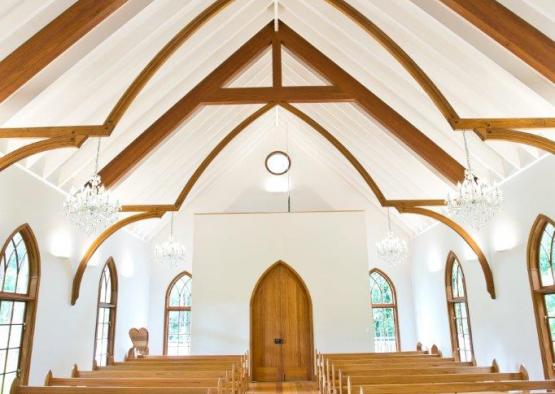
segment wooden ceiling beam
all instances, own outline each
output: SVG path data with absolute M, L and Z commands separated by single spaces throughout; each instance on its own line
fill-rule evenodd
M 72 147 L 79 148 L 86 139 L 86 136 L 79 136 L 59 137 L 55 137 L 46 139 L 25 145 L 6 154 L 0 158 L 0 172 L 13 164 L 23 159 L 38 153 L 55 149 Z
M 274 102 L 313 103 L 346 102 L 352 102 L 353 100 L 350 94 L 348 94 L 334 86 L 297 86 L 293 87 L 281 87 L 277 88 L 271 87 L 226 88 L 221 88 L 213 91 L 205 96 L 202 100 L 202 104 L 214 104 L 218 105 L 229 104 L 250 104 Z
M 392 39 L 374 23 L 367 18 L 359 11 L 345 0 L 325 0 L 330 4 L 357 24 L 389 52 L 405 69 L 415 80 L 427 94 L 449 123 L 454 120 L 459 118 L 458 114 L 443 94 L 431 79 L 405 51 Z
M 156 72 L 184 42 L 224 8 L 236 0 L 216 0 L 192 20 L 171 39 L 156 55 L 133 81 L 115 105 L 105 121 L 102 125 L 80 126 L 57 126 L 13 128 L 0 128 L 0 138 L 56 138 L 60 143 L 58 147 L 62 148 L 67 146 L 69 138 L 75 135 L 94 136 L 109 136 L 143 88 Z M 12 158 L 21 157 L 21 152 L 35 154 L 45 150 L 57 149 L 50 143 L 41 145 L 35 145 L 26 150 L 20 149 L 19 153 L 13 152 Z M 81 0 L 76 5 L 94 2 L 98 7 L 111 1 L 114 5 L 121 1 L 122 5 L 125 0 Z M 43 53 L 43 45 L 37 53 Z M 40 150 L 39 146 L 45 148 Z
M 514 54 L 552 82 L 555 82 L 555 42 L 543 33 L 495 0 L 482 0 L 478 1 L 460 0 L 441 0 L 443 4 L 447 6 Z
M 7 98 L 90 31 L 123 5 L 128 0 L 79 0 L 43 28 L 6 57 L 0 63 L 0 104 Z
M 35 127 L 9 128 L 0 128 L 0 138 L 51 138 L 60 137 L 83 136 L 108 136 L 112 130 L 102 125 L 83 125 L 81 126 L 57 126 Z
M 414 79 L 428 96 L 454 130 L 493 127 L 518 128 L 532 128 L 555 127 L 555 117 L 545 118 L 477 118 L 467 119 L 461 118 L 443 94 L 431 79 L 403 49 L 381 29 L 354 7 L 344 0 L 325 0 L 330 4 L 360 26 L 364 30 L 387 50 Z M 486 3 L 499 4 L 495 1 L 491 0 L 472 1 L 468 0 L 447 0 L 443 2 L 451 2 L 474 7 L 479 7 Z M 551 68 L 555 68 L 553 41 L 548 44 L 543 42 L 550 51 L 549 57 L 541 58 L 545 60 L 549 58 Z M 491 14 L 492 18 L 499 19 L 497 14 Z
M 278 34 L 283 45 L 293 53 L 326 77 L 331 83 L 352 96 L 361 108 L 386 129 L 395 137 L 429 165 L 438 175 L 452 184 L 456 184 L 464 178 L 464 167 L 442 149 L 423 133 L 368 89 L 286 25 L 281 22 Z
M 203 98 L 208 96 L 213 91 L 220 88 L 228 80 L 254 62 L 272 42 L 273 30 L 272 24 L 269 24 L 249 40 L 167 111 L 104 167 L 100 172 L 105 187 L 112 187 L 134 168 L 150 153 L 202 105 Z
M 480 264 L 486 284 L 487 291 L 492 299 L 496 298 L 493 276 L 492 272 L 486 257 L 476 241 L 472 237 L 464 228 L 449 218 L 439 213 L 426 208 L 416 207 L 412 207 L 405 205 L 399 205 L 395 208 L 401 213 L 414 214 L 429 217 L 442 223 L 449 227 L 461 237 L 473 251 L 476 255 Z
M 529 133 L 507 129 L 495 128 L 491 129 L 474 129 L 475 133 L 483 140 L 501 140 L 524 144 L 532 146 L 541 149 L 555 155 L 555 142 L 545 137 Z
M 555 117 L 549 118 L 461 118 L 455 121 L 453 125 L 453 130 L 471 130 L 477 128 L 555 128 Z
M 150 211 L 136 214 L 130 216 L 115 223 L 102 232 L 89 247 L 77 268 L 73 281 L 72 287 L 71 304 L 74 305 L 79 297 L 81 283 L 85 270 L 90 259 L 96 251 L 109 237 L 122 228 L 128 225 L 139 221 L 156 218 L 161 218 L 165 212 L 163 211 Z

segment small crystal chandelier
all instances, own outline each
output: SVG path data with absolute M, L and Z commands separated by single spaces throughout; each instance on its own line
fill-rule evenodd
M 174 217 L 172 212 L 170 223 L 170 236 L 169 240 L 155 246 L 154 251 L 155 257 L 160 263 L 175 267 L 185 261 L 186 250 L 185 246 L 173 240 L 173 225 Z
M 121 210 L 121 205 L 118 200 L 113 199 L 109 192 L 105 189 L 101 182 L 101 178 L 99 174 L 100 138 L 98 140 L 95 168 L 95 174 L 80 188 L 72 187 L 69 195 L 64 203 L 64 209 L 67 215 L 74 224 L 88 234 L 94 233 L 105 229 L 118 219 L 118 214 Z
M 495 215 L 499 209 L 503 201 L 503 194 L 499 187 L 495 184 L 490 185 L 486 182 L 479 179 L 472 170 L 470 161 L 470 157 L 466 135 L 463 131 L 464 144 L 467 162 L 467 166 L 463 183 L 458 182 L 457 189 L 457 193 L 453 196 L 449 193 L 446 201 L 448 213 L 475 229 L 478 230 L 485 226 Z
M 376 243 L 377 254 L 378 258 L 388 263 L 393 266 L 396 266 L 404 262 L 408 256 L 408 250 L 407 243 L 394 234 L 391 227 L 390 211 L 388 207 L 388 232 L 386 238 Z

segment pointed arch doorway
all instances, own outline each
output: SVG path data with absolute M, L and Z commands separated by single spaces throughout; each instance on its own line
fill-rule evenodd
M 252 375 L 254 381 L 265 382 L 311 380 L 313 368 L 313 344 L 312 303 L 306 286 L 300 277 L 292 268 L 282 261 L 274 263 L 260 278 L 251 296 L 251 330 L 250 334 Z

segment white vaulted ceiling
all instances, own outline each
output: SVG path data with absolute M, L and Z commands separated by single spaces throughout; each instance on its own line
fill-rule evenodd
M 145 66 L 174 35 L 212 2 L 205 0 L 130 0 L 34 77 L 0 105 L 0 127 L 101 124 L 124 91 Z M 348 1 L 398 43 L 431 78 L 462 117 L 555 117 L 555 85 L 437 0 L 352 0 Z M 303 209 L 383 209 L 355 170 L 327 141 L 293 115 L 280 108 L 278 128 L 274 109 L 259 118 L 228 146 L 203 175 L 186 202 L 204 211 L 284 210 L 284 196 L 268 193 L 264 188 L 267 177 L 262 160 L 271 149 L 289 146 L 293 162 L 292 194 Z M 465 166 L 463 135 L 454 131 L 419 85 L 389 53 L 358 26 L 323 0 L 279 0 L 279 18 L 398 112 L 455 159 Z M 200 81 L 274 18 L 272 0 L 236 0 L 194 34 L 158 71 L 135 100 L 110 137 L 102 138 L 101 165 L 110 161 Z M 295 105 L 326 128 L 355 155 L 389 199 L 443 199 L 451 187 L 390 133 L 352 103 Z M 124 204 L 172 204 L 194 170 L 225 135 L 262 105 L 207 106 L 194 114 L 113 189 Z M 75 2 L 66 0 L 10 0 L 0 2 L 0 61 Z M 94 170 L 96 139 L 90 138 L 79 148 L 58 149 L 32 156 L 19 163 L 64 191 L 84 183 Z M 473 163 L 479 175 L 499 182 L 546 154 L 536 148 L 507 142 L 484 142 L 472 133 L 468 134 Z M 552 38 L 554 7 L 550 1 L 504 0 L 500 2 Z M 326 82 L 293 57 L 284 52 L 284 85 L 322 85 Z M 229 86 L 269 86 L 271 82 L 271 52 L 266 53 Z M 430 224 L 430 220 L 409 215 L 400 217 L 408 233 L 416 233 Z M 150 221 L 134 225 L 136 231 L 148 238 L 160 232 L 161 224 Z M 19 139 L 0 141 L 2 155 L 30 141 Z M 532 132 L 551 138 L 552 131 L 536 129 Z

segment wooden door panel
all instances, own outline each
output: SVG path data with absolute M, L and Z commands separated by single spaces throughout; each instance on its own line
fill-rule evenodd
M 253 378 L 257 381 L 273 381 L 280 380 L 282 375 L 281 366 L 281 354 L 280 347 L 274 343 L 274 338 L 280 338 L 281 332 L 280 324 L 281 316 L 280 278 L 281 274 L 281 270 L 277 269 L 270 272 L 264 277 L 257 288 L 253 297 L 252 310 L 252 333 L 253 337 L 252 341 L 253 345 L 252 353 L 253 361 Z
M 297 274 L 284 263 L 277 263 L 264 274 L 257 285 L 251 300 L 251 330 L 252 366 L 253 380 L 258 381 L 281 381 L 310 380 L 312 376 L 312 314 L 310 298 L 304 284 Z M 274 344 L 274 338 L 283 338 L 283 344 Z
M 310 380 L 311 351 L 310 308 L 309 301 L 304 286 L 299 280 L 296 274 L 288 269 L 284 268 L 282 272 L 282 307 L 282 334 L 284 339 L 284 343 L 282 347 L 284 376 L 284 380 Z

